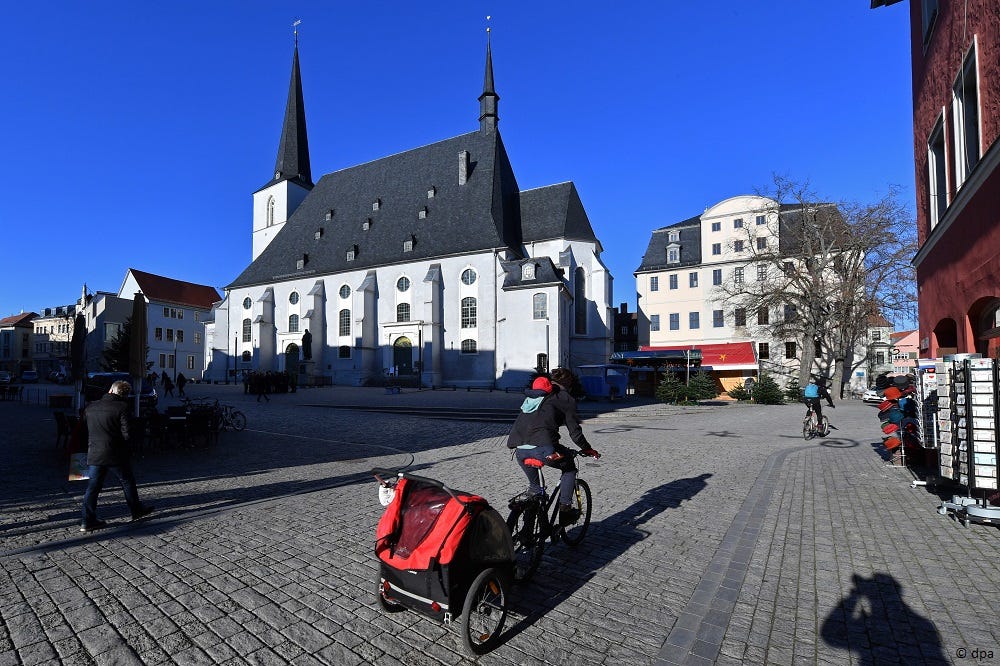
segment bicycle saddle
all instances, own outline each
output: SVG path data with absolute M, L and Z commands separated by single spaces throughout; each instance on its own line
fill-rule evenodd
M 526 466 L 536 468 L 540 468 L 544 467 L 544 462 L 540 460 L 533 458 L 527 458 L 523 461 Z

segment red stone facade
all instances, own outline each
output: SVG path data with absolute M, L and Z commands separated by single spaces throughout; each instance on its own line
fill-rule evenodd
M 921 246 L 915 260 L 919 292 L 919 343 L 921 356 L 935 357 L 954 352 L 978 352 L 996 357 L 1000 347 L 997 311 L 1000 304 L 1000 150 L 1000 8 L 999 0 L 923 0 L 910 0 L 918 238 Z M 964 169 L 956 159 L 962 152 L 962 113 L 956 114 L 955 89 L 964 72 L 968 81 L 976 81 L 978 141 L 968 142 L 976 164 Z M 931 193 L 937 190 L 932 172 L 936 163 L 945 191 L 936 197 L 942 202 L 935 216 Z M 930 157 L 938 123 L 942 160 Z M 929 7 L 933 21 L 923 15 Z

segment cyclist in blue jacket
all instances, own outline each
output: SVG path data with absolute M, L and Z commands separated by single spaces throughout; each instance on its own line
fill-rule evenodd
M 822 424 L 822 411 L 821 400 L 825 399 L 831 408 L 835 408 L 831 395 L 823 378 L 818 379 L 810 377 L 809 384 L 803 389 L 804 401 L 807 405 L 812 407 L 816 414 L 818 423 Z

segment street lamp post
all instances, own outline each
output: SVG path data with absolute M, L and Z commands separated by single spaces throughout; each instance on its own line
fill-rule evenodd
M 178 359 L 177 350 L 177 334 L 175 330 L 174 339 L 173 372 L 173 380 L 176 384 Z

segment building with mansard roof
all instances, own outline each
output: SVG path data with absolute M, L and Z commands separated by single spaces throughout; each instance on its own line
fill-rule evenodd
M 296 45 L 286 109 L 275 168 L 265 185 L 253 194 L 252 261 L 227 287 L 206 325 L 206 378 L 219 380 L 248 371 L 289 371 L 297 374 L 299 383 L 359 385 L 379 384 L 387 380 L 430 386 L 522 386 L 535 370 L 606 362 L 611 352 L 612 277 L 600 257 L 603 250 L 572 181 L 521 191 L 498 128 L 498 96 L 494 86 L 492 55 L 488 45 L 477 130 L 328 174 L 312 181 L 299 57 Z

